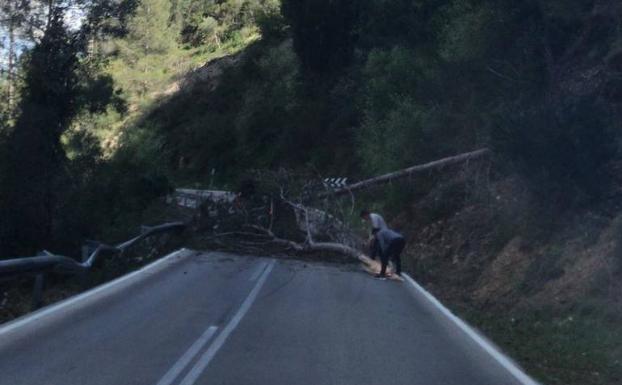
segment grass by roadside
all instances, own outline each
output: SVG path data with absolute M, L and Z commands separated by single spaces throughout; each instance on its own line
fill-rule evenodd
M 592 312 L 586 310 L 573 312 L 567 311 L 560 313 L 545 309 L 530 309 L 519 312 L 507 313 L 469 309 L 463 305 L 459 307 L 459 314 L 489 337 L 525 368 L 526 371 L 544 384 L 551 385 L 613 385 L 622 383 L 622 346 L 618 345 L 622 338 L 622 317 L 611 313 Z

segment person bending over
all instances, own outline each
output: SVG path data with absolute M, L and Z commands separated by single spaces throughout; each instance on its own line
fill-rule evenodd
M 376 278 L 385 279 L 386 277 L 386 271 L 389 260 L 392 260 L 395 266 L 395 272 L 399 277 L 401 274 L 401 254 L 405 246 L 405 239 L 402 234 L 387 228 L 376 232 L 375 236 L 379 251 L 381 262 L 381 269 L 380 273 L 376 275 Z
M 388 227 L 382 216 L 379 214 L 370 212 L 369 210 L 362 210 L 360 215 L 362 219 L 370 223 L 371 227 L 369 245 L 370 250 L 371 258 L 375 260 L 377 254 L 379 254 L 378 243 L 375 236 L 377 232 L 383 229 L 388 229 Z

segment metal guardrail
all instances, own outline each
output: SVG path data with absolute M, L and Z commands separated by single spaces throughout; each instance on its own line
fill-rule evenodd
M 83 262 L 79 262 L 72 258 L 60 255 L 53 254 L 47 251 L 43 251 L 41 255 L 30 257 L 19 258 L 4 260 L 0 260 L 0 277 L 46 272 L 51 272 L 65 274 L 73 274 L 80 273 L 90 270 L 102 253 L 122 253 L 129 248 L 141 240 L 154 234 L 166 232 L 185 227 L 185 223 L 181 222 L 174 222 L 152 227 L 144 227 L 144 231 L 139 235 L 127 241 L 114 246 L 100 243 L 93 247 L 87 258 Z
M 192 209 L 196 209 L 203 203 L 207 201 L 223 204 L 233 204 L 237 197 L 236 193 L 228 191 L 212 190 L 184 189 L 175 189 L 175 193 L 167 197 L 167 202 L 171 203 L 175 202 L 179 206 Z
M 43 251 L 39 256 L 0 260 L 0 279 L 4 280 L 24 275 L 35 275 L 36 278 L 33 290 L 33 309 L 39 308 L 41 300 L 41 293 L 43 289 L 45 277 L 46 273 L 71 274 L 83 274 L 89 272 L 102 254 L 121 254 L 126 250 L 145 238 L 158 234 L 182 229 L 186 227 L 186 224 L 182 222 L 173 222 L 151 227 L 143 226 L 141 234 L 127 241 L 114 246 L 96 242 L 88 242 L 86 248 L 89 250 L 84 255 L 84 259 L 81 263 L 72 258 Z

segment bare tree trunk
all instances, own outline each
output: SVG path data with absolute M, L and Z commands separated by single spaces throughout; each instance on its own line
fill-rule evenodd
M 372 178 L 332 191 L 325 192 L 319 195 L 319 198 L 324 198 L 330 196 L 336 196 L 346 194 L 369 187 L 386 183 L 391 181 L 409 176 L 413 174 L 440 168 L 485 157 L 490 154 L 490 150 L 486 148 L 479 150 L 441 159 L 421 165 L 414 166 Z
M 14 85 L 14 68 L 15 64 L 14 60 L 15 54 L 15 34 L 14 15 L 10 15 L 9 28 L 8 35 L 9 33 L 9 48 L 8 57 L 7 80 L 7 99 L 8 111 L 11 116 L 13 113 Z
M 47 15 L 47 21 L 46 25 L 45 30 L 47 30 L 51 24 L 52 19 L 53 15 L 54 7 L 55 0 L 48 0 L 47 6 L 48 10 Z

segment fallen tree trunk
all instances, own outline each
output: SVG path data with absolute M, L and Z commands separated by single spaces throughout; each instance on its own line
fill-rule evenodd
M 351 193 L 358 190 L 386 183 L 409 176 L 413 174 L 440 168 L 460 163 L 485 157 L 490 154 L 490 150 L 486 148 L 479 150 L 441 159 L 424 164 L 414 166 L 372 178 L 358 182 L 348 186 L 334 190 L 324 192 L 318 195 L 319 198 L 325 198 L 331 196 L 337 196 Z

